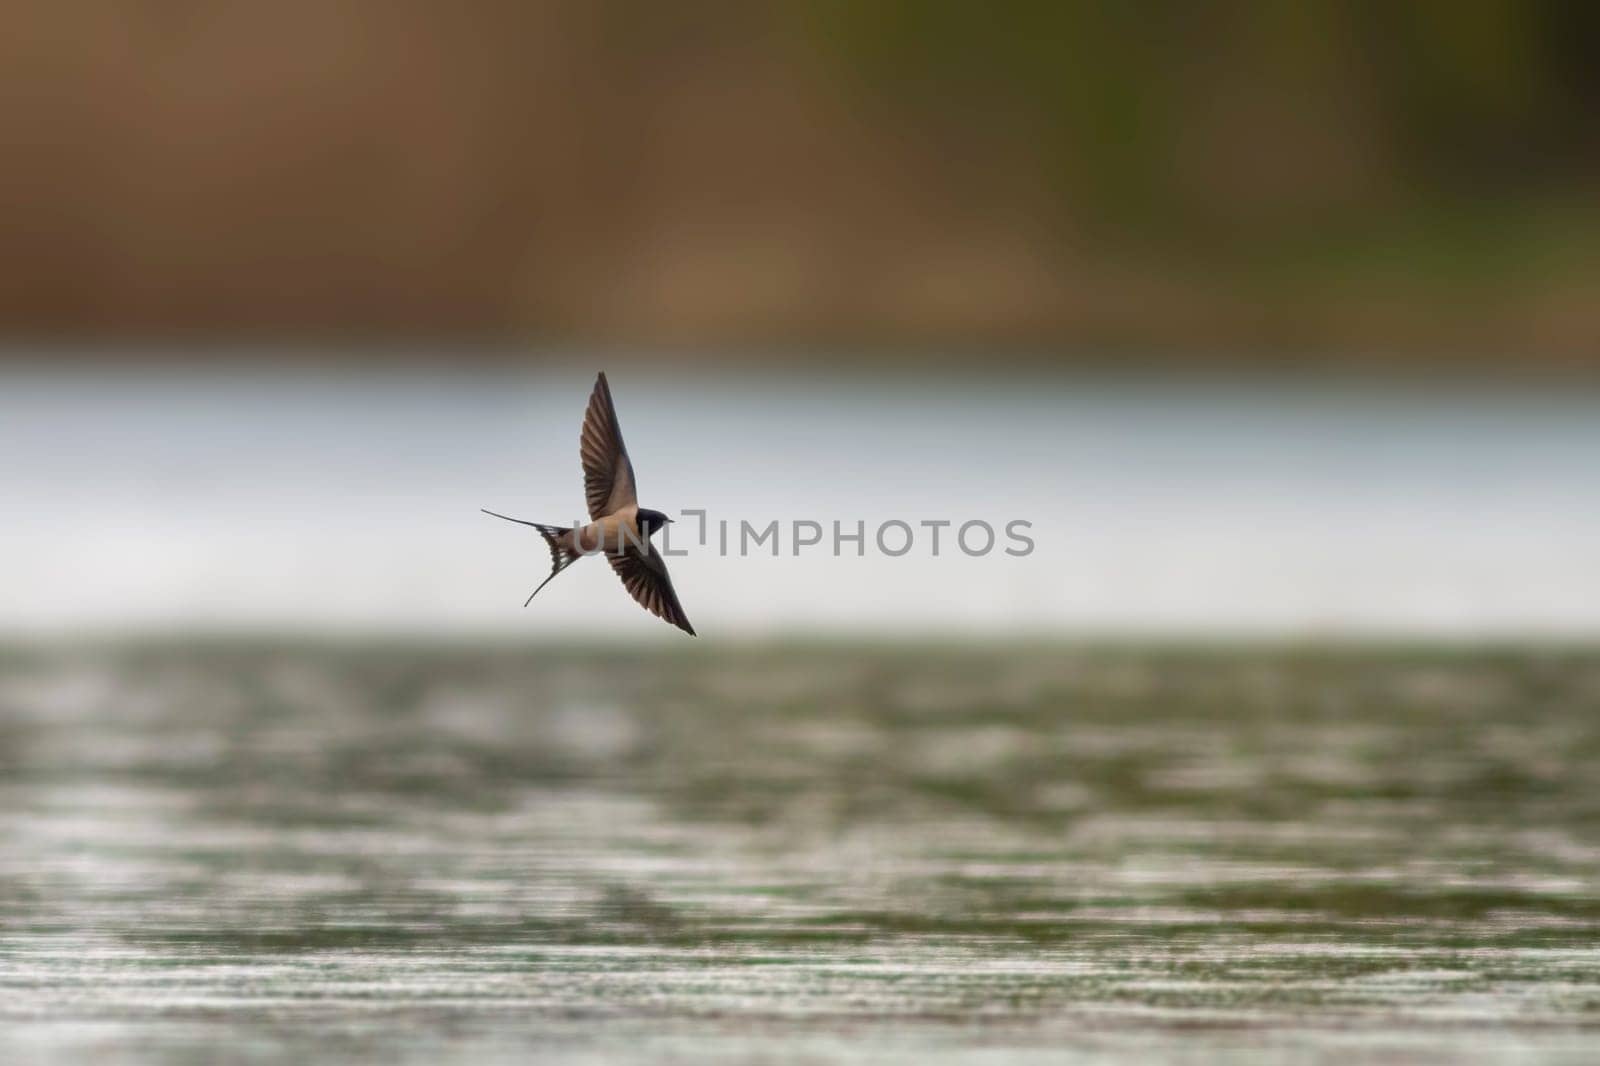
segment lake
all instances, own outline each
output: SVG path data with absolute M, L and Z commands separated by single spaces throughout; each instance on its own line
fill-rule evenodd
M 195 1063 L 215 1061 L 486 1062 L 1166 1062 L 1387 1061 L 1594 1062 L 1600 1044 L 1600 655 L 1573 649 L 953 642 L 911 645 L 686 643 L 679 649 L 539 643 L 259 641 L 215 639 L 11 644 L 0 659 L 0 1055 L 6 1062 Z
M 1019 374 L 700 373 L 618 365 L 610 373 L 644 504 L 672 514 L 694 508 L 735 530 L 728 550 L 675 538 L 674 578 L 695 628 L 714 640 L 850 632 L 949 637 L 1070 635 L 1423 636 L 1458 639 L 1589 638 L 1600 633 L 1600 492 L 1600 393 L 1596 390 L 1270 379 L 1176 380 Z M 586 371 L 317 371 L 305 368 L 5 370 L 0 376 L 0 488 L 7 550 L 0 555 L 0 632 L 71 637 L 145 630 L 390 632 L 425 638 L 575 634 L 606 639 L 619 628 L 670 643 L 681 635 L 642 622 L 604 565 L 576 565 L 521 610 L 550 563 L 535 533 L 481 515 L 480 507 L 546 522 L 570 523 L 583 503 L 576 434 L 598 359 Z M 1031 522 L 1032 554 L 969 557 L 951 546 L 952 528 L 937 556 L 921 522 Z M 922 534 L 906 555 L 792 548 L 797 521 L 873 531 L 900 520 Z M 738 550 L 741 522 L 784 529 L 780 549 Z

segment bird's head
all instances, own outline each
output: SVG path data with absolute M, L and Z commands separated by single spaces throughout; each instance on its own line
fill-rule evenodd
M 647 537 L 653 534 L 663 526 L 672 522 L 670 518 L 662 512 L 641 508 L 637 513 L 637 522 Z

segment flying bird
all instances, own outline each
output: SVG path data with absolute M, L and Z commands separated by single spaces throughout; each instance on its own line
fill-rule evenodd
M 633 467 L 624 444 L 608 381 L 601 371 L 591 393 L 580 436 L 580 456 L 583 468 L 589 524 L 575 527 L 556 526 L 522 520 L 484 509 L 486 514 L 535 528 L 547 542 L 552 558 L 552 572 L 529 596 L 524 606 L 557 575 L 581 557 L 603 551 L 628 592 L 642 607 L 692 636 L 696 633 L 680 604 L 663 559 L 649 539 L 654 532 L 672 521 L 663 512 L 638 507 Z

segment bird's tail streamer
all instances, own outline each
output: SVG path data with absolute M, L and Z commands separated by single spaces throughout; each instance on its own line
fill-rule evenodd
M 552 556 L 552 571 L 547 577 L 529 596 L 525 602 L 524 607 L 557 575 L 583 555 L 575 546 L 570 536 L 573 528 L 537 523 L 515 518 L 484 509 L 483 513 L 509 521 L 529 526 L 537 530 L 547 543 Z

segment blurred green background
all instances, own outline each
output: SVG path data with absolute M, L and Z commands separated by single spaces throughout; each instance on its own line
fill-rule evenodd
M 1593 370 L 1600 366 L 1597 274 L 1600 78 L 1592 59 L 1600 11 L 1554 0 L 1382 3 L 1019 2 L 988 6 L 929 0 L 643 3 L 606 0 L 518 2 L 89 0 L 12 5 L 0 43 L 0 242 L 0 335 L 19 340 L 477 340 L 506 351 L 541 342 L 646 345 L 686 355 L 848 343 L 885 353 L 1003 349 L 1020 359 L 1164 364 L 1246 360 Z

